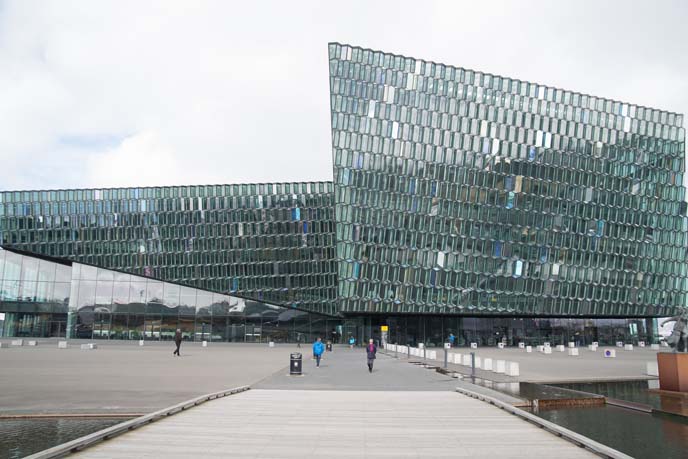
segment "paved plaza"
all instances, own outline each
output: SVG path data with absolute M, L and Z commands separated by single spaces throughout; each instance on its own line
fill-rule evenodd
M 102 342 L 96 350 L 81 350 L 76 341 L 68 350 L 59 350 L 55 342 L 42 342 L 37 347 L 2 348 L 0 356 L 6 365 L 0 377 L 0 414 L 43 413 L 146 413 L 208 393 L 248 384 L 252 390 L 209 402 L 85 449 L 77 456 L 88 458 L 150 457 L 191 457 L 201 454 L 205 457 L 277 458 L 329 456 L 338 457 L 560 457 L 573 458 L 594 457 L 592 453 L 492 405 L 455 392 L 460 387 L 499 399 L 509 404 L 518 404 L 521 400 L 411 363 L 406 359 L 380 353 L 372 373 L 368 373 L 365 350 L 337 345 L 333 352 L 326 352 L 319 369 L 311 357 L 310 344 L 297 350 L 294 345 L 224 344 L 184 344 L 181 358 L 172 357 L 172 345 L 161 343 Z M 302 376 L 288 375 L 289 354 L 298 351 L 304 355 Z M 561 356 L 528 356 L 541 359 L 544 367 Z
M 49 413 L 64 414 L 90 413 L 97 414 L 126 413 L 148 413 L 205 394 L 243 385 L 253 384 L 288 366 L 290 353 L 296 346 L 287 345 L 270 348 L 266 345 L 250 344 L 211 343 L 204 349 L 200 343 L 182 343 L 181 357 L 173 357 L 174 344 L 170 342 L 146 342 L 145 346 L 139 347 L 138 342 L 122 341 L 98 341 L 96 350 L 80 350 L 80 341 L 70 341 L 69 349 L 58 349 L 56 340 L 39 341 L 37 347 L 0 348 L 0 388 L 0 415 Z
M 646 374 L 646 362 L 656 362 L 656 351 L 646 348 L 636 348 L 632 351 L 628 351 L 615 347 L 600 347 L 594 352 L 584 348 L 579 348 L 579 356 L 569 356 L 566 350 L 562 352 L 555 350 L 550 354 L 539 353 L 535 348 L 531 354 L 522 349 L 514 348 L 501 349 L 484 347 L 479 349 L 461 348 L 455 348 L 448 352 L 466 354 L 475 351 L 476 357 L 498 359 L 519 362 L 520 377 L 508 377 L 491 372 L 477 371 L 477 375 L 499 381 L 558 382 L 598 381 L 611 380 L 625 380 L 657 378 Z M 444 349 L 431 349 L 436 351 L 438 360 L 432 362 L 439 365 L 443 363 Z M 449 368 L 464 373 L 469 373 L 468 367 L 449 364 Z M 604 349 L 614 349 L 616 353 L 616 358 L 604 358 Z M 419 361 L 424 359 L 412 356 L 411 360 Z M 397 355 L 391 351 L 392 356 Z
M 373 375 L 367 373 L 364 350 L 337 346 L 333 353 L 326 353 L 321 368 L 317 369 L 310 355 L 310 345 L 304 345 L 300 350 L 304 356 L 304 375 L 296 378 L 288 376 L 289 353 L 299 351 L 294 345 L 286 344 L 271 348 L 264 344 L 211 343 L 205 348 L 199 343 L 183 343 L 181 358 L 172 357 L 173 344 L 164 342 L 148 343 L 140 348 L 137 342 L 98 342 L 98 350 L 80 350 L 79 342 L 72 341 L 69 349 L 58 349 L 56 340 L 44 340 L 35 347 L 1 348 L 2 371 L 0 377 L 0 415 L 49 413 L 60 414 L 78 414 L 147 413 L 200 395 L 243 385 L 264 389 L 282 389 L 422 391 L 450 390 L 466 383 L 432 371 L 417 368 L 404 358 L 378 358 Z M 604 359 L 601 348 L 595 353 L 582 348 L 577 358 L 555 351 L 550 355 L 514 349 L 479 348 L 475 355 L 519 362 L 521 376 L 517 378 L 479 371 L 478 375 L 498 380 L 514 380 L 543 382 L 636 379 L 645 378 L 646 362 L 655 361 L 655 351 L 637 348 L 633 351 L 618 350 L 616 359 Z M 450 369 L 467 372 L 467 367 L 450 365 Z M 470 352 L 468 348 L 456 348 L 452 352 Z M 441 360 L 443 350 L 437 349 L 437 355 Z

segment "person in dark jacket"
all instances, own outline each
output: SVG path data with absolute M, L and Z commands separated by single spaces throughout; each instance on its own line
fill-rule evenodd
M 370 374 L 373 370 L 373 365 L 376 358 L 377 347 L 374 343 L 373 339 L 369 339 L 369 343 L 366 347 L 367 357 L 367 362 Z
M 177 329 L 175 334 L 174 341 L 176 345 L 176 349 L 173 353 L 173 355 L 181 356 L 180 355 L 180 347 L 182 340 L 182 334 L 180 329 Z

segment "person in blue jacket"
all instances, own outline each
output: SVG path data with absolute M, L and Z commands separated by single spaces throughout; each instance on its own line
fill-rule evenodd
M 321 338 L 319 336 L 315 342 L 314 341 L 313 348 L 313 354 L 316 360 L 316 366 L 319 367 L 321 358 L 325 350 L 325 346 L 322 342 Z

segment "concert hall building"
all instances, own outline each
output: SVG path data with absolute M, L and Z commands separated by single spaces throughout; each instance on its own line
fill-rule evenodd
M 381 325 L 388 325 L 388 342 L 439 345 L 453 332 L 459 343 L 576 342 L 657 341 L 657 318 L 671 316 L 686 308 L 688 223 L 685 200 L 685 132 L 682 115 L 466 69 L 332 42 L 329 47 L 333 174 L 332 182 L 277 183 L 0 192 L 0 319 L 2 336 L 59 336 L 94 339 L 169 339 L 179 327 L 188 340 L 237 341 L 292 341 L 320 336 L 363 339 L 380 336 Z

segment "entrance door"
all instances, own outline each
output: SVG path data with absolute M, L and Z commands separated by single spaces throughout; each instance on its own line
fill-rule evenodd
M 161 334 L 161 316 L 157 315 L 145 315 L 144 332 L 144 340 L 153 340 L 157 341 L 160 340 Z
M 262 329 L 260 325 L 250 324 L 252 323 L 246 323 L 245 328 L 245 342 L 260 342 L 262 337 Z
M 66 321 L 50 321 L 48 324 L 49 336 L 51 337 L 66 338 Z
M 205 317 L 200 320 L 197 316 L 196 323 L 196 328 L 194 340 L 199 342 L 206 341 L 212 341 L 211 336 L 211 322 L 209 317 Z
M 93 335 L 93 339 L 110 339 L 111 321 L 111 313 L 98 312 L 94 314 Z

